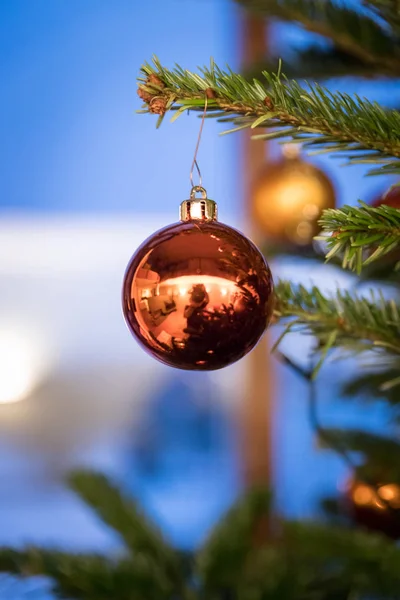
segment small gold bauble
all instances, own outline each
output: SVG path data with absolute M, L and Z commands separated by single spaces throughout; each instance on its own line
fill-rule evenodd
M 290 148 L 285 150 L 282 158 L 267 165 L 256 180 L 253 188 L 252 201 L 253 216 L 261 231 L 267 236 L 281 243 L 286 243 L 303 246 L 311 244 L 312 240 L 320 231 L 318 221 L 323 210 L 335 207 L 335 193 L 333 185 L 327 175 L 313 165 L 303 161 L 296 150 Z
M 379 483 L 374 486 L 357 480 L 352 480 L 347 487 L 347 505 L 353 518 L 357 524 L 369 529 L 381 532 L 394 539 L 400 539 L 400 486 L 395 483 Z

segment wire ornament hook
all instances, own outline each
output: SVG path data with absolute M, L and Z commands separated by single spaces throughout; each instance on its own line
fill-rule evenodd
M 197 156 L 201 139 L 205 118 L 207 110 L 208 102 L 207 94 L 205 97 L 205 103 L 199 132 L 196 146 L 190 172 L 190 181 L 193 189 L 197 187 L 202 189 L 202 177 L 200 169 L 197 160 Z M 195 185 L 193 179 L 194 168 L 196 168 L 199 178 L 199 182 L 198 186 Z

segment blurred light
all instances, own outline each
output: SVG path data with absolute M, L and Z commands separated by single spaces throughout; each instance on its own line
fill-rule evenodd
M 298 237 L 305 240 L 309 238 L 312 233 L 313 228 L 313 224 L 309 222 L 305 221 L 301 221 L 298 225 L 296 229 L 296 233 Z
M 162 282 L 164 286 L 178 286 L 180 290 L 184 288 L 186 293 L 190 287 L 194 284 L 198 283 L 202 283 L 207 289 L 211 289 L 211 286 L 217 286 L 219 289 L 222 286 L 228 290 L 233 291 L 236 286 L 235 281 L 231 281 L 227 279 L 219 277 L 207 275 L 203 275 L 199 274 L 194 277 L 189 275 L 172 278 Z
M 179 292 L 180 296 L 184 296 L 187 292 L 187 288 L 179 288 Z
M 302 212 L 304 216 L 305 217 L 309 219 L 317 218 L 319 214 L 319 209 L 317 205 L 315 204 L 309 204 L 305 205 L 302 211 Z
M 226 296 L 227 294 L 227 289 L 225 288 L 221 288 L 221 294 L 222 296 Z
M 396 508 L 400 508 L 400 487 L 395 484 L 385 484 L 380 487 L 378 491 L 379 496 L 387 502 L 391 507 Z
M 373 504 L 375 500 L 375 494 L 374 490 L 370 486 L 363 484 L 357 484 L 353 491 L 353 499 L 356 504 L 360 505 L 364 505 Z
M 400 487 L 395 484 L 389 484 L 381 485 L 377 490 L 372 486 L 362 483 L 355 482 L 352 486 L 351 492 L 354 503 L 361 506 L 384 510 L 389 506 L 393 509 L 400 509 Z
M 17 402 L 28 396 L 32 391 L 37 381 L 37 373 L 35 369 L 34 350 L 34 346 L 25 338 L 18 333 L 2 333 L 0 335 L 0 404 Z

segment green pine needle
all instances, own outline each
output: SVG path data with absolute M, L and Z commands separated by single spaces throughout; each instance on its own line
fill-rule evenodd
M 238 584 L 243 575 L 243 570 L 246 566 L 247 559 L 254 549 L 258 531 L 262 530 L 263 526 L 268 527 L 270 512 L 271 496 L 268 490 L 264 488 L 255 488 L 249 492 L 230 509 L 227 514 L 215 528 L 197 555 L 197 569 L 204 583 L 206 589 L 218 586 L 223 586 L 234 583 Z
M 320 223 L 324 232 L 332 235 L 327 238 L 322 236 L 317 239 L 326 241 L 329 250 L 326 256 L 327 261 L 339 254 L 343 256 L 343 267 L 352 269 L 360 274 L 362 267 L 366 266 L 388 254 L 392 253 L 400 248 L 400 210 L 387 206 L 372 207 L 360 201 L 359 207 L 345 206 L 339 209 L 329 209 L 324 211 Z
M 167 110 L 192 105 L 192 110 L 204 110 L 206 89 L 211 88 L 216 97 L 208 105 L 208 115 L 221 117 L 221 112 L 227 115 L 223 122 L 231 121 L 234 125 L 233 131 L 256 126 L 274 130 L 254 137 L 258 139 L 268 139 L 272 137 L 291 138 L 318 152 L 338 152 L 348 157 L 350 164 L 368 161 L 374 163 L 379 162 L 381 166 L 371 169 L 370 174 L 400 173 L 400 113 L 395 110 L 384 110 L 379 104 L 357 96 L 338 92 L 333 93 L 316 83 L 304 88 L 297 81 L 289 80 L 279 73 L 262 72 L 262 82 L 255 79 L 251 82 L 229 70 L 223 71 L 212 62 L 210 66 L 199 69 L 199 73 L 194 73 L 177 66 L 172 70 L 164 68 L 155 56 L 152 65 L 146 63 L 141 68 L 143 76 L 139 78 L 139 86 L 165 101 Z M 146 78 L 153 73 L 162 81 L 163 87 L 152 87 Z
M 270 495 L 266 489 L 254 489 L 237 502 L 211 534 L 208 541 L 192 560 L 186 560 L 186 567 L 180 569 L 180 577 L 188 587 L 178 591 L 164 572 L 164 552 L 170 553 L 161 540 L 157 553 L 153 551 L 154 527 L 134 512 L 134 529 L 141 531 L 139 538 L 148 537 L 148 541 L 140 544 L 146 551 L 141 552 L 135 542 L 136 550 L 127 556 L 108 557 L 97 555 L 69 554 L 50 549 L 28 548 L 24 550 L 0 549 L 0 571 L 25 576 L 46 575 L 52 579 L 54 595 L 71 600 L 169 600 L 177 599 L 194 600 L 225 600 L 229 598 L 240 600 L 270 599 L 303 600 L 327 600 L 347 598 L 376 598 L 380 600 L 390 600 L 398 597 L 400 553 L 395 544 L 378 536 L 341 527 L 309 523 L 287 522 L 270 514 Z M 122 495 L 103 476 L 89 472 L 71 475 L 74 489 L 78 488 L 100 515 L 105 516 L 106 524 L 112 521 L 119 532 L 121 525 L 132 528 L 131 506 L 121 501 Z M 106 492 L 94 501 L 92 495 L 94 490 Z
M 344 2 L 332 2 L 332 0 L 237 0 L 245 9 L 267 18 L 274 17 L 284 21 L 296 22 L 309 32 L 321 35 L 330 40 L 334 47 L 362 64 L 372 72 L 378 72 L 382 75 L 398 77 L 400 73 L 400 52 L 397 38 L 389 28 L 382 26 L 370 12 L 365 11 L 361 12 L 357 7 Z
M 137 554 L 134 560 L 124 557 L 117 560 L 99 555 L 75 554 L 69 554 L 52 549 L 44 549 L 32 547 L 22 550 L 14 550 L 6 548 L 0 548 L 0 572 L 5 572 L 21 575 L 25 577 L 43 575 L 51 578 L 53 582 L 53 589 L 57 597 L 79 600 L 136 600 L 141 597 L 150 600 L 169 600 L 173 594 L 173 586 L 156 562 L 141 554 Z M 3 600 L 2 592 L 0 587 L 0 596 Z
M 296 331 L 315 336 L 317 340 L 317 353 L 320 357 L 317 366 L 318 370 L 332 349 L 339 349 L 343 352 L 359 353 L 372 350 L 382 357 L 389 355 L 396 357 L 400 354 L 400 308 L 393 300 L 376 299 L 372 291 L 369 298 L 359 296 L 353 292 L 338 291 L 330 296 L 324 296 L 316 286 L 309 290 L 301 285 L 295 286 L 286 281 L 279 281 L 276 287 L 276 295 L 275 318 L 285 323 L 285 328 L 278 342 L 290 332 Z
M 162 535 L 153 524 L 148 521 L 140 509 L 132 499 L 125 496 L 103 475 L 98 473 L 85 471 L 74 471 L 69 478 L 69 483 L 71 487 L 99 516 L 107 525 L 115 530 L 121 536 L 127 547 L 134 555 L 138 553 L 147 557 L 158 565 L 175 585 L 179 588 L 184 587 L 181 579 L 179 559 L 176 553 L 165 541 Z

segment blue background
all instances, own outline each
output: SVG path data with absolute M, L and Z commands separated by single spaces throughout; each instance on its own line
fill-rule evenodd
M 182 116 L 174 125 L 165 120 L 160 130 L 155 129 L 155 116 L 134 114 L 142 104 L 136 94 L 136 78 L 141 64 L 155 53 L 165 65 L 172 67 L 176 62 L 189 69 L 207 63 L 211 55 L 221 67 L 227 62 L 234 70 L 239 66 L 238 7 L 228 0 L 183 0 L 140 2 L 132 0 L 0 0 L 0 219 L 20 213 L 38 216 L 44 220 L 54 214 L 132 215 L 136 218 L 165 214 L 166 223 L 176 220 L 178 205 L 190 193 L 189 173 L 200 122 L 193 116 Z M 293 374 L 285 372 L 285 398 L 279 399 L 275 435 L 278 503 L 286 513 L 302 516 L 308 513 L 308 502 L 322 486 L 331 491 L 343 477 L 343 468 L 337 458 L 326 454 L 301 456 L 296 448 L 309 444 L 312 434 L 307 418 L 305 403 L 306 387 Z M 211 197 L 218 201 L 222 220 L 232 223 L 239 222 L 242 207 L 239 153 L 240 135 L 219 137 L 222 126 L 211 120 L 206 122 L 199 157 L 204 183 Z M 176 543 L 188 546 L 202 537 L 205 528 L 216 519 L 240 488 L 235 473 L 234 434 L 227 433 L 215 455 L 207 458 L 226 472 L 226 489 L 218 491 L 219 472 L 207 476 L 207 461 L 199 463 L 208 482 L 220 493 L 220 500 L 209 513 L 200 514 L 201 497 L 195 509 L 200 517 L 186 527 L 179 528 L 178 519 L 190 521 L 190 510 L 184 515 L 179 504 L 172 509 L 163 524 Z M 388 181 L 364 178 L 365 168 L 340 169 L 340 161 L 324 157 L 313 159 L 330 173 L 336 184 L 339 203 L 353 203 L 359 198 L 368 200 L 387 187 Z M 335 401 L 335 390 L 330 384 L 323 408 L 325 419 L 334 425 L 361 424 L 360 410 Z M 384 82 L 372 88 L 372 83 L 340 82 L 340 88 L 368 95 L 391 105 L 398 105 L 398 84 Z M 271 42 L 277 55 L 281 41 L 304 45 L 309 38 L 293 26 L 274 25 Z M 139 472 L 137 476 L 146 501 L 162 493 L 164 481 Z M 284 264 L 285 274 L 301 280 L 308 270 L 298 262 Z M 171 456 L 189 456 L 191 435 L 172 447 Z M 383 415 L 371 408 L 362 418 L 368 427 L 378 427 Z M 169 399 L 157 400 L 172 408 L 170 400 L 176 397 L 176 382 L 171 381 Z M 321 384 L 323 395 L 333 371 L 327 369 Z M 331 271 L 325 277 L 318 271 L 320 285 L 333 280 Z M 301 346 L 292 342 L 288 348 L 294 356 Z M 159 461 L 168 470 L 168 455 Z M 47 516 L 38 514 L 44 528 Z M 1 519 L 6 528 L 6 511 Z M 133 492 L 136 484 L 133 479 L 130 483 Z M 127 473 L 136 459 L 126 466 Z M 10 544 L 15 541 L 10 530 Z M 198 429 L 194 416 L 194 432 Z

